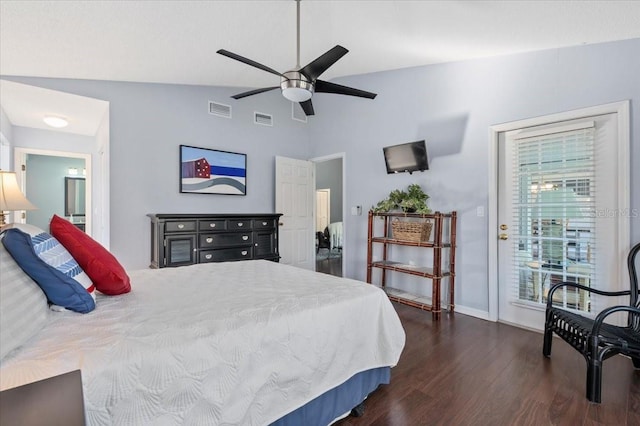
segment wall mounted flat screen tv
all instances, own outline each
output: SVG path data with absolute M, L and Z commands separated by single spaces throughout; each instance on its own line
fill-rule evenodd
M 244 154 L 190 146 L 180 145 L 180 192 L 186 193 L 246 195 L 247 156 Z
M 415 171 L 424 171 L 429 169 L 426 145 L 425 140 L 385 147 L 383 149 L 387 172 L 388 174 L 406 172 L 411 173 Z

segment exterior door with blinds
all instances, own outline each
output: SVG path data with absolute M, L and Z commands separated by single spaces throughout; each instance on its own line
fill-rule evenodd
M 498 300 L 499 320 L 534 329 L 544 329 L 544 312 L 550 287 L 557 282 L 567 281 L 605 290 L 616 290 L 621 286 L 618 277 L 618 248 L 616 220 L 601 213 L 618 205 L 617 156 L 617 125 L 616 114 L 607 114 L 503 132 L 498 139 Z M 574 289 L 566 289 L 555 294 L 552 302 L 585 315 L 600 311 L 608 301 L 586 291 Z

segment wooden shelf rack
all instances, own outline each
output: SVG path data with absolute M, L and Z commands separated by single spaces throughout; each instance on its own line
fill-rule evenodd
M 441 289 L 443 279 L 448 279 L 448 292 L 444 308 L 452 314 L 454 310 L 456 230 L 457 220 L 457 212 L 444 213 L 436 212 L 431 214 L 393 213 L 376 213 L 369 211 L 368 223 L 367 282 L 372 284 L 372 269 L 377 268 L 381 269 L 381 286 L 386 292 L 390 300 L 432 312 L 432 320 L 439 320 L 443 309 Z M 409 274 L 431 280 L 432 284 L 431 299 L 414 295 L 392 288 L 386 286 L 387 271 Z M 391 227 L 392 220 L 401 220 L 405 218 L 414 221 L 433 221 L 432 232 L 428 241 L 406 241 L 393 238 Z M 393 246 L 407 246 L 433 250 L 431 263 L 422 265 L 415 265 L 397 260 L 389 259 Z M 383 221 L 383 236 L 374 236 L 376 228 L 375 223 L 376 218 Z M 374 246 L 378 244 L 382 246 L 382 259 L 373 261 Z

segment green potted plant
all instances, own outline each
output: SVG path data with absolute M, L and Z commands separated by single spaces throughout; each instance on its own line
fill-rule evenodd
M 427 207 L 427 201 L 430 197 L 423 190 L 419 184 L 410 184 L 406 190 L 393 190 L 390 192 L 388 197 L 378 202 L 377 205 L 372 207 L 371 210 L 375 213 L 380 213 L 389 212 L 395 210 L 401 210 L 406 213 L 411 213 L 428 214 L 432 211 Z
M 427 207 L 427 201 L 429 197 L 418 184 L 411 184 L 404 190 L 395 190 L 391 191 L 388 197 L 380 201 L 377 205 L 372 207 L 371 211 L 374 213 L 385 213 L 396 210 L 400 210 L 406 213 L 428 214 L 432 211 Z M 397 218 L 391 222 L 392 234 L 395 239 L 406 241 L 428 241 L 431 235 L 432 224 L 430 220 L 421 220 L 415 221 L 410 218 L 401 221 Z

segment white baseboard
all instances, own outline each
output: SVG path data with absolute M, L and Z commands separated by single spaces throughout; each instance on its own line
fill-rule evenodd
M 478 309 L 466 307 L 467 306 L 456 305 L 453 313 L 459 313 L 475 317 L 484 320 L 491 321 L 489 317 L 489 311 L 483 311 Z

